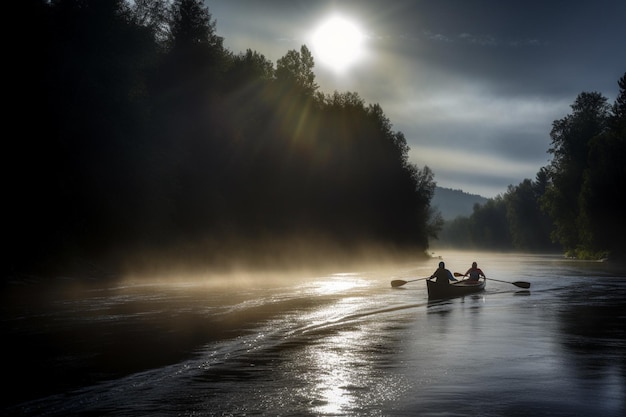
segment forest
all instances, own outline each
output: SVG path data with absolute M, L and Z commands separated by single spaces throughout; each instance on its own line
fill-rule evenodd
M 623 213 L 626 205 L 626 98 L 626 73 L 618 80 L 619 92 L 612 106 L 606 97 L 596 92 L 581 92 L 571 106 L 571 113 L 552 123 L 551 146 L 547 151 L 552 157 L 551 162 L 538 171 L 534 180 L 526 179 L 516 186 L 510 185 L 507 191 L 481 205 L 476 204 L 470 217 L 459 217 L 445 224 L 439 236 L 440 244 L 473 249 L 562 252 L 567 256 L 582 259 L 609 259 L 623 261 L 626 257 L 626 217 Z
M 435 186 L 432 170 L 408 162 L 409 148 L 402 132 L 395 131 L 379 104 L 366 104 L 356 92 L 321 93 L 315 81 L 314 60 L 307 46 L 287 51 L 275 64 L 254 50 L 236 54 L 226 49 L 207 6 L 200 0 L 149 1 L 29 0 L 17 6 L 38 34 L 24 39 L 16 77 L 20 120 L 28 120 L 7 143 L 13 170 L 5 176 L 10 204 L 6 218 L 5 274 L 67 272 L 74 268 L 104 265 L 113 268 L 171 263 L 221 265 L 238 258 L 252 262 L 302 257 L 314 262 L 336 254 L 354 255 L 370 244 L 389 251 L 424 256 L 429 240 L 438 231 L 442 221 L 430 205 Z
M 436 184 L 429 166 L 419 167 L 408 160 L 409 147 L 403 133 L 395 130 L 379 104 L 366 104 L 357 92 L 322 93 L 316 84 L 313 57 L 306 45 L 288 52 L 274 63 L 255 50 L 235 53 L 226 49 L 208 7 L 200 0 L 28 0 L 13 5 L 37 35 L 22 38 L 10 76 L 12 121 L 17 126 L 6 141 L 5 185 L 6 189 L 4 278 L 23 274 L 55 274 L 97 269 L 150 268 L 175 262 L 188 265 L 223 266 L 242 260 L 255 264 L 305 260 L 314 263 L 339 255 L 366 255 L 370 246 L 394 254 L 424 256 L 433 239 L 467 248 L 518 250 L 556 250 L 580 257 L 614 257 L 625 253 L 624 228 L 626 78 L 619 79 L 620 94 L 612 106 L 600 93 L 581 93 L 572 106 L 572 113 L 553 123 L 550 164 L 502 195 L 474 207 L 472 215 L 445 223 L 431 203 Z

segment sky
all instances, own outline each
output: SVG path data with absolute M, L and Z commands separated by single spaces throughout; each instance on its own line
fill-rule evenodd
M 251 49 L 275 63 L 289 51 L 305 45 L 313 52 L 317 85 L 322 93 L 355 92 L 368 104 L 380 104 L 394 131 L 402 131 L 410 147 L 409 160 L 420 168 L 427 166 L 433 171 L 437 185 L 491 198 L 506 192 L 509 185 L 517 185 L 527 178 L 534 180 L 540 168 L 549 164 L 552 122 L 567 116 L 576 97 L 583 92 L 600 92 L 613 104 L 619 90 L 617 82 L 626 73 L 626 1 L 621 0 L 312 0 L 206 0 L 218 34 L 224 38 L 224 46 L 235 54 Z M 342 29 L 334 29 L 333 23 L 343 23 Z M 335 61 L 344 58 L 341 66 Z

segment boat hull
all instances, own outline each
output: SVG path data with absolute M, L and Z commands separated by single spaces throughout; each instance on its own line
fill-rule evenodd
M 431 299 L 441 299 L 458 297 L 483 291 L 486 285 L 486 279 L 481 279 L 477 281 L 463 280 L 447 285 L 437 284 L 435 281 L 427 280 L 428 298 Z

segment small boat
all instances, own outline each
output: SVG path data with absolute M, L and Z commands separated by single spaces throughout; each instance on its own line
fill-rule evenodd
M 435 299 L 441 299 L 457 297 L 479 292 L 484 290 L 486 285 L 486 279 L 481 279 L 477 281 L 473 280 L 464 280 L 452 283 L 448 285 L 443 284 L 439 284 L 434 281 L 429 279 L 427 280 L 428 298 L 432 300 Z

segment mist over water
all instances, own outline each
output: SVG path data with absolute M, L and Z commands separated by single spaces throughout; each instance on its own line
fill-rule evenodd
M 626 272 L 610 263 L 572 261 L 559 256 L 440 252 L 450 271 L 464 273 L 474 259 L 490 278 L 506 281 L 528 281 L 532 287 L 526 291 L 506 282 L 488 281 L 485 293 L 448 300 L 428 302 L 425 282 L 416 280 L 396 289 L 390 287 L 390 280 L 428 277 L 436 268 L 439 258 L 383 266 L 359 265 L 322 271 L 303 270 L 251 272 L 220 276 L 208 274 L 144 277 L 135 276 L 114 283 L 85 285 L 69 282 L 45 292 L 33 293 L 41 284 L 22 285 L 6 291 L 2 306 L 2 330 L 7 342 L 6 360 L 16 365 L 4 375 L 9 384 L 2 405 L 2 415 L 46 416 L 85 415 L 137 416 L 142 415 L 286 415 L 407 416 L 412 415 L 561 416 L 584 415 L 623 416 L 626 396 L 626 338 L 623 307 L 626 302 Z

